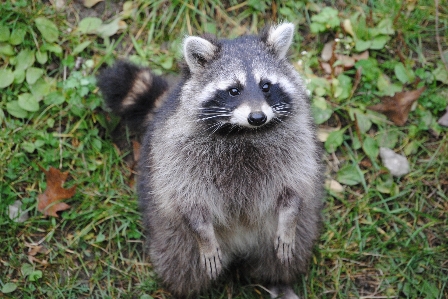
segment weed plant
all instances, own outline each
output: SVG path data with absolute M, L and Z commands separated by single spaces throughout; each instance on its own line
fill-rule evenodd
M 298 29 L 289 58 L 307 81 L 314 114 L 326 152 L 328 190 L 322 235 L 315 249 L 309 272 L 295 288 L 302 298 L 448 298 L 448 154 L 447 129 L 437 123 L 448 105 L 448 70 L 442 59 L 448 60 L 448 11 L 442 0 L 438 8 L 429 0 L 405 1 L 386 0 L 370 1 L 268 1 L 166 0 L 106 1 L 70 1 L 4 0 L 0 11 L 0 298 L 167 298 L 143 252 L 142 228 L 136 202 L 133 166 L 128 163 L 130 151 L 117 149 L 110 137 L 113 117 L 103 110 L 95 78 L 100 68 L 124 58 L 150 67 L 157 73 L 177 73 L 181 42 L 185 35 L 207 32 L 230 38 L 246 33 L 255 33 L 266 24 L 287 20 L 296 24 Z M 76 186 L 76 194 L 66 202 L 72 207 L 60 213 L 58 218 L 43 216 L 37 209 L 37 198 L 46 188 L 45 176 L 38 166 L 48 169 L 50 165 L 70 173 L 70 178 L 64 187 Z M 405 125 L 397 126 L 384 116 L 366 108 L 397 92 L 414 90 L 424 86 L 425 90 L 413 106 Z M 268 298 L 262 287 L 241 277 L 233 282 L 220 284 L 211 294 L 212 298 Z M 342 61 L 332 61 L 330 74 L 323 69 L 321 53 L 330 40 L 336 40 L 333 53 L 352 56 L 368 51 L 368 56 L 337 74 L 333 71 Z M 387 147 L 407 157 L 411 170 L 405 177 L 393 177 L 383 165 L 379 155 L 379 147 Z M 16 201 L 30 217 L 24 222 L 13 221 L 8 208 Z M 439 52 L 437 39 L 445 52 Z

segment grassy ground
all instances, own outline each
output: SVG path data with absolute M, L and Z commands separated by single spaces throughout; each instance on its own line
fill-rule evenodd
M 254 33 L 267 22 L 293 21 L 299 28 L 291 54 L 292 62 L 305 76 L 312 92 L 314 114 L 325 137 L 327 177 L 342 184 L 343 192 L 330 187 L 326 200 L 324 228 L 308 274 L 295 288 L 302 298 L 448 298 L 448 153 L 447 130 L 436 123 L 447 106 L 448 73 L 442 59 L 448 60 L 448 11 L 446 5 L 440 4 L 437 11 L 434 1 L 276 1 L 223 1 L 208 0 L 178 1 L 138 1 L 130 2 L 104 1 L 89 9 L 79 1 L 48 1 L 5 0 L 0 9 L 0 221 L 0 298 L 163 298 L 167 296 L 160 287 L 142 250 L 143 239 L 136 201 L 132 163 L 127 162 L 128 151 L 118 150 L 109 137 L 110 122 L 101 107 L 101 98 L 95 85 L 95 75 L 101 66 L 123 57 L 151 66 L 158 73 L 174 73 L 178 70 L 179 46 L 185 34 L 215 33 L 221 37 L 231 37 L 250 32 Z M 47 169 L 52 166 L 69 172 L 70 177 L 64 187 L 77 186 L 75 195 L 67 201 L 72 207 L 60 213 L 58 218 L 43 216 L 37 209 L 37 198 L 46 188 L 45 177 L 38 164 Z M 423 86 L 427 87 L 414 106 L 405 125 L 398 126 L 365 108 L 385 96 L 404 90 L 413 90 Z M 340 74 L 326 74 L 321 65 L 321 53 L 325 44 L 336 38 L 340 39 L 333 51 L 340 54 L 354 55 L 367 50 L 370 58 L 348 67 Z M 227 283 L 213 291 L 213 298 L 256 298 L 268 296 L 261 288 L 242 278 L 239 282 Z M 406 156 L 410 163 L 411 173 L 399 178 L 392 177 L 378 156 L 378 146 L 388 147 Z M 21 224 L 10 220 L 7 209 L 18 199 L 31 218 Z M 436 35 L 445 53 L 440 53 Z

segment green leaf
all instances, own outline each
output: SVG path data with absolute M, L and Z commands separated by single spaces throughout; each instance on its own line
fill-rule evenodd
M 49 128 L 53 128 L 55 123 L 55 120 L 53 118 L 49 118 L 48 120 L 47 118 L 47 125 Z
M 24 29 L 20 28 L 17 28 L 13 30 L 9 38 L 9 43 L 12 45 L 17 45 L 21 44 L 24 40 L 24 39 L 26 32 Z
M 73 51 L 72 55 L 76 55 L 80 53 L 87 47 L 91 44 L 91 41 L 85 41 L 74 48 Z
M 365 138 L 362 146 L 363 150 L 366 154 L 371 160 L 375 160 L 377 157 L 379 153 L 379 148 L 378 144 L 376 140 L 368 136 L 365 137 Z
M 18 101 L 12 101 L 6 104 L 6 110 L 7 110 L 9 114 L 13 115 L 14 117 L 21 118 L 25 118 L 28 116 L 28 112 L 20 107 L 18 103 Z
M 371 43 L 370 49 L 377 50 L 383 49 L 386 44 L 390 39 L 390 37 L 388 36 L 382 35 L 374 38 Z
M 33 153 L 34 152 L 36 148 L 34 144 L 29 142 L 26 142 L 26 141 L 22 143 L 21 146 L 22 149 L 29 153 Z
M 9 283 L 4 284 L 1 290 L 2 293 L 5 294 L 14 292 L 17 288 L 17 285 L 14 283 L 9 282 Z
M 324 98 L 320 97 L 313 98 L 313 102 L 311 106 L 313 116 L 316 124 L 320 124 L 324 122 L 330 118 L 333 112 L 333 110 L 329 108 Z
M 338 16 L 338 12 L 336 9 L 329 7 L 324 7 L 319 14 L 312 16 L 311 20 L 318 23 L 325 24 L 325 27 L 330 28 L 334 28 L 340 25 L 340 20 Z
M 448 72 L 442 63 L 438 63 L 436 69 L 432 71 L 432 73 L 437 81 L 441 82 L 445 84 L 448 84 Z
M 163 61 L 161 65 L 163 68 L 168 70 L 172 68 L 173 64 L 173 58 L 174 57 L 170 56 L 168 57 Z
M 14 80 L 14 73 L 9 69 L 0 69 L 0 79 L 1 77 L 0 84 L 0 89 L 2 89 L 7 87 L 10 85 L 11 85 Z
M 326 30 L 326 26 L 322 24 L 318 23 L 311 23 L 310 25 L 310 29 L 312 33 L 316 33 L 323 32 Z
M 330 133 L 324 145 L 328 153 L 331 153 L 335 151 L 341 145 L 342 145 L 344 139 L 343 136 L 345 130 L 338 130 Z
M 337 97 L 339 100 L 343 100 L 348 98 L 350 95 L 352 91 L 352 80 L 349 76 L 342 74 L 340 74 L 337 79 L 339 83 L 339 87 L 341 88 L 342 92 L 339 93 Z
M 44 146 L 46 142 L 43 140 L 37 139 L 39 140 L 37 140 L 33 143 L 35 147 L 35 148 L 39 148 L 43 146 L 43 144 Z
M 55 91 L 50 93 L 44 98 L 44 103 L 47 105 L 59 105 L 65 102 L 65 97 L 60 93 Z
M 106 24 L 102 24 L 101 27 L 100 25 L 96 31 L 96 34 L 104 38 L 104 37 L 108 37 L 112 36 L 116 34 L 120 28 L 120 24 L 121 20 L 119 17 L 111 22 Z
M 361 143 L 358 137 L 359 136 L 354 136 L 351 140 L 351 145 L 354 150 L 357 150 L 361 148 Z
M 367 115 L 358 110 L 355 113 L 357 121 L 358 127 L 360 129 L 361 133 L 365 133 L 371 128 L 372 124 L 372 123 Z
M 384 35 L 392 35 L 395 33 L 393 27 L 393 23 L 391 19 L 387 18 L 386 18 L 382 20 L 381 20 L 379 24 L 376 26 L 375 35 L 383 34 Z
M 14 72 L 14 83 L 19 84 L 23 82 L 24 82 L 25 78 L 25 70 L 17 69 Z
M 394 70 L 395 74 L 399 81 L 400 81 L 404 84 L 408 82 L 408 77 L 406 73 L 406 70 L 403 64 L 401 63 L 397 63 L 394 68 Z
M 34 98 L 32 94 L 28 93 L 23 93 L 18 96 L 18 103 L 20 107 L 21 108 L 27 111 L 34 112 L 39 110 L 39 105 L 38 101 Z
M 42 51 L 46 51 L 51 52 L 57 54 L 62 54 L 62 49 L 59 45 L 55 44 L 44 44 L 41 48 L 40 50 Z
M 26 70 L 26 79 L 27 83 L 31 85 L 33 84 L 43 75 L 44 71 L 43 69 L 32 67 L 31 67 Z
M 351 186 L 356 185 L 363 181 L 363 179 L 362 175 L 358 169 L 355 165 L 346 165 L 339 170 L 337 174 L 337 181 L 343 184 Z
M 377 138 L 380 147 L 385 147 L 393 150 L 398 141 L 399 136 L 397 131 L 393 130 L 383 130 L 378 133 Z
M 28 278 L 30 282 L 36 281 L 41 278 L 42 278 L 43 275 L 41 270 L 36 270 L 34 271 L 30 274 Z
M 98 29 L 102 24 L 103 23 L 101 19 L 94 17 L 86 17 L 79 22 L 78 29 L 79 32 L 85 34 L 91 34 L 96 33 Z
M 7 56 L 11 56 L 15 55 L 15 52 L 13 48 L 10 44 L 4 43 L 0 43 L 0 54 L 6 55 Z
M 9 40 L 10 36 L 10 32 L 8 27 L 3 25 L 0 25 L 0 42 L 5 42 Z
M 45 64 L 48 60 L 48 56 L 47 52 L 43 51 L 40 51 L 36 52 L 35 56 L 37 61 L 41 64 Z
M 355 41 L 355 50 L 358 52 L 362 52 L 370 48 L 372 43 L 371 41 L 366 41 L 358 39 L 358 40 Z
M 377 83 L 377 87 L 379 91 L 380 91 L 382 95 L 393 96 L 396 92 L 400 92 L 403 90 L 403 86 L 399 84 L 391 84 L 390 80 L 388 76 L 382 73 L 381 73 L 378 78 Z
M 26 69 L 34 64 L 35 58 L 34 51 L 33 51 L 29 49 L 25 49 L 21 51 L 20 51 L 18 55 L 17 56 L 17 61 L 16 70 L 26 70 Z
M 26 263 L 21 266 L 21 272 L 24 277 L 28 276 L 29 275 L 34 271 L 34 267 L 30 264 L 29 264 Z
M 106 236 L 104 234 L 100 233 L 99 233 L 96 238 L 95 243 L 99 243 L 105 240 L 106 238 Z
M 42 35 L 45 40 L 49 42 L 55 42 L 57 41 L 59 36 L 59 32 L 57 26 L 51 21 L 46 18 L 42 17 L 35 18 L 35 22 L 36 26 Z
M 52 85 L 44 79 L 44 77 L 43 77 L 41 78 L 40 78 L 32 85 L 30 85 L 30 88 L 31 92 L 38 101 L 40 101 L 43 97 L 47 96 L 50 92 L 52 87 Z

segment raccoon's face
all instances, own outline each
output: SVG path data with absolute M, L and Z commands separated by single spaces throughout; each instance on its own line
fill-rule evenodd
M 292 24 L 287 23 L 270 29 L 262 37 L 248 36 L 233 40 L 227 40 L 218 42 L 196 37 L 188 37 L 184 43 L 184 55 L 192 77 L 186 82 L 183 94 L 197 122 L 205 125 L 206 129 L 212 132 L 235 132 L 266 128 L 281 122 L 290 116 L 298 99 L 304 99 L 304 89 L 300 81 L 297 85 L 296 78 L 291 78 L 291 67 L 286 63 L 284 58 L 292 40 L 294 29 Z

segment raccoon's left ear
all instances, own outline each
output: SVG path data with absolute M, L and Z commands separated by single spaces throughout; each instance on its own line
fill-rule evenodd
M 295 25 L 291 23 L 283 23 L 276 26 L 271 27 L 261 35 L 261 39 L 272 49 L 279 59 L 283 59 L 285 57 L 293 39 Z
M 191 72 L 195 73 L 201 70 L 205 65 L 208 62 L 213 58 L 218 48 L 206 39 L 200 37 L 194 36 L 190 36 L 185 39 L 183 45 L 184 58 Z

